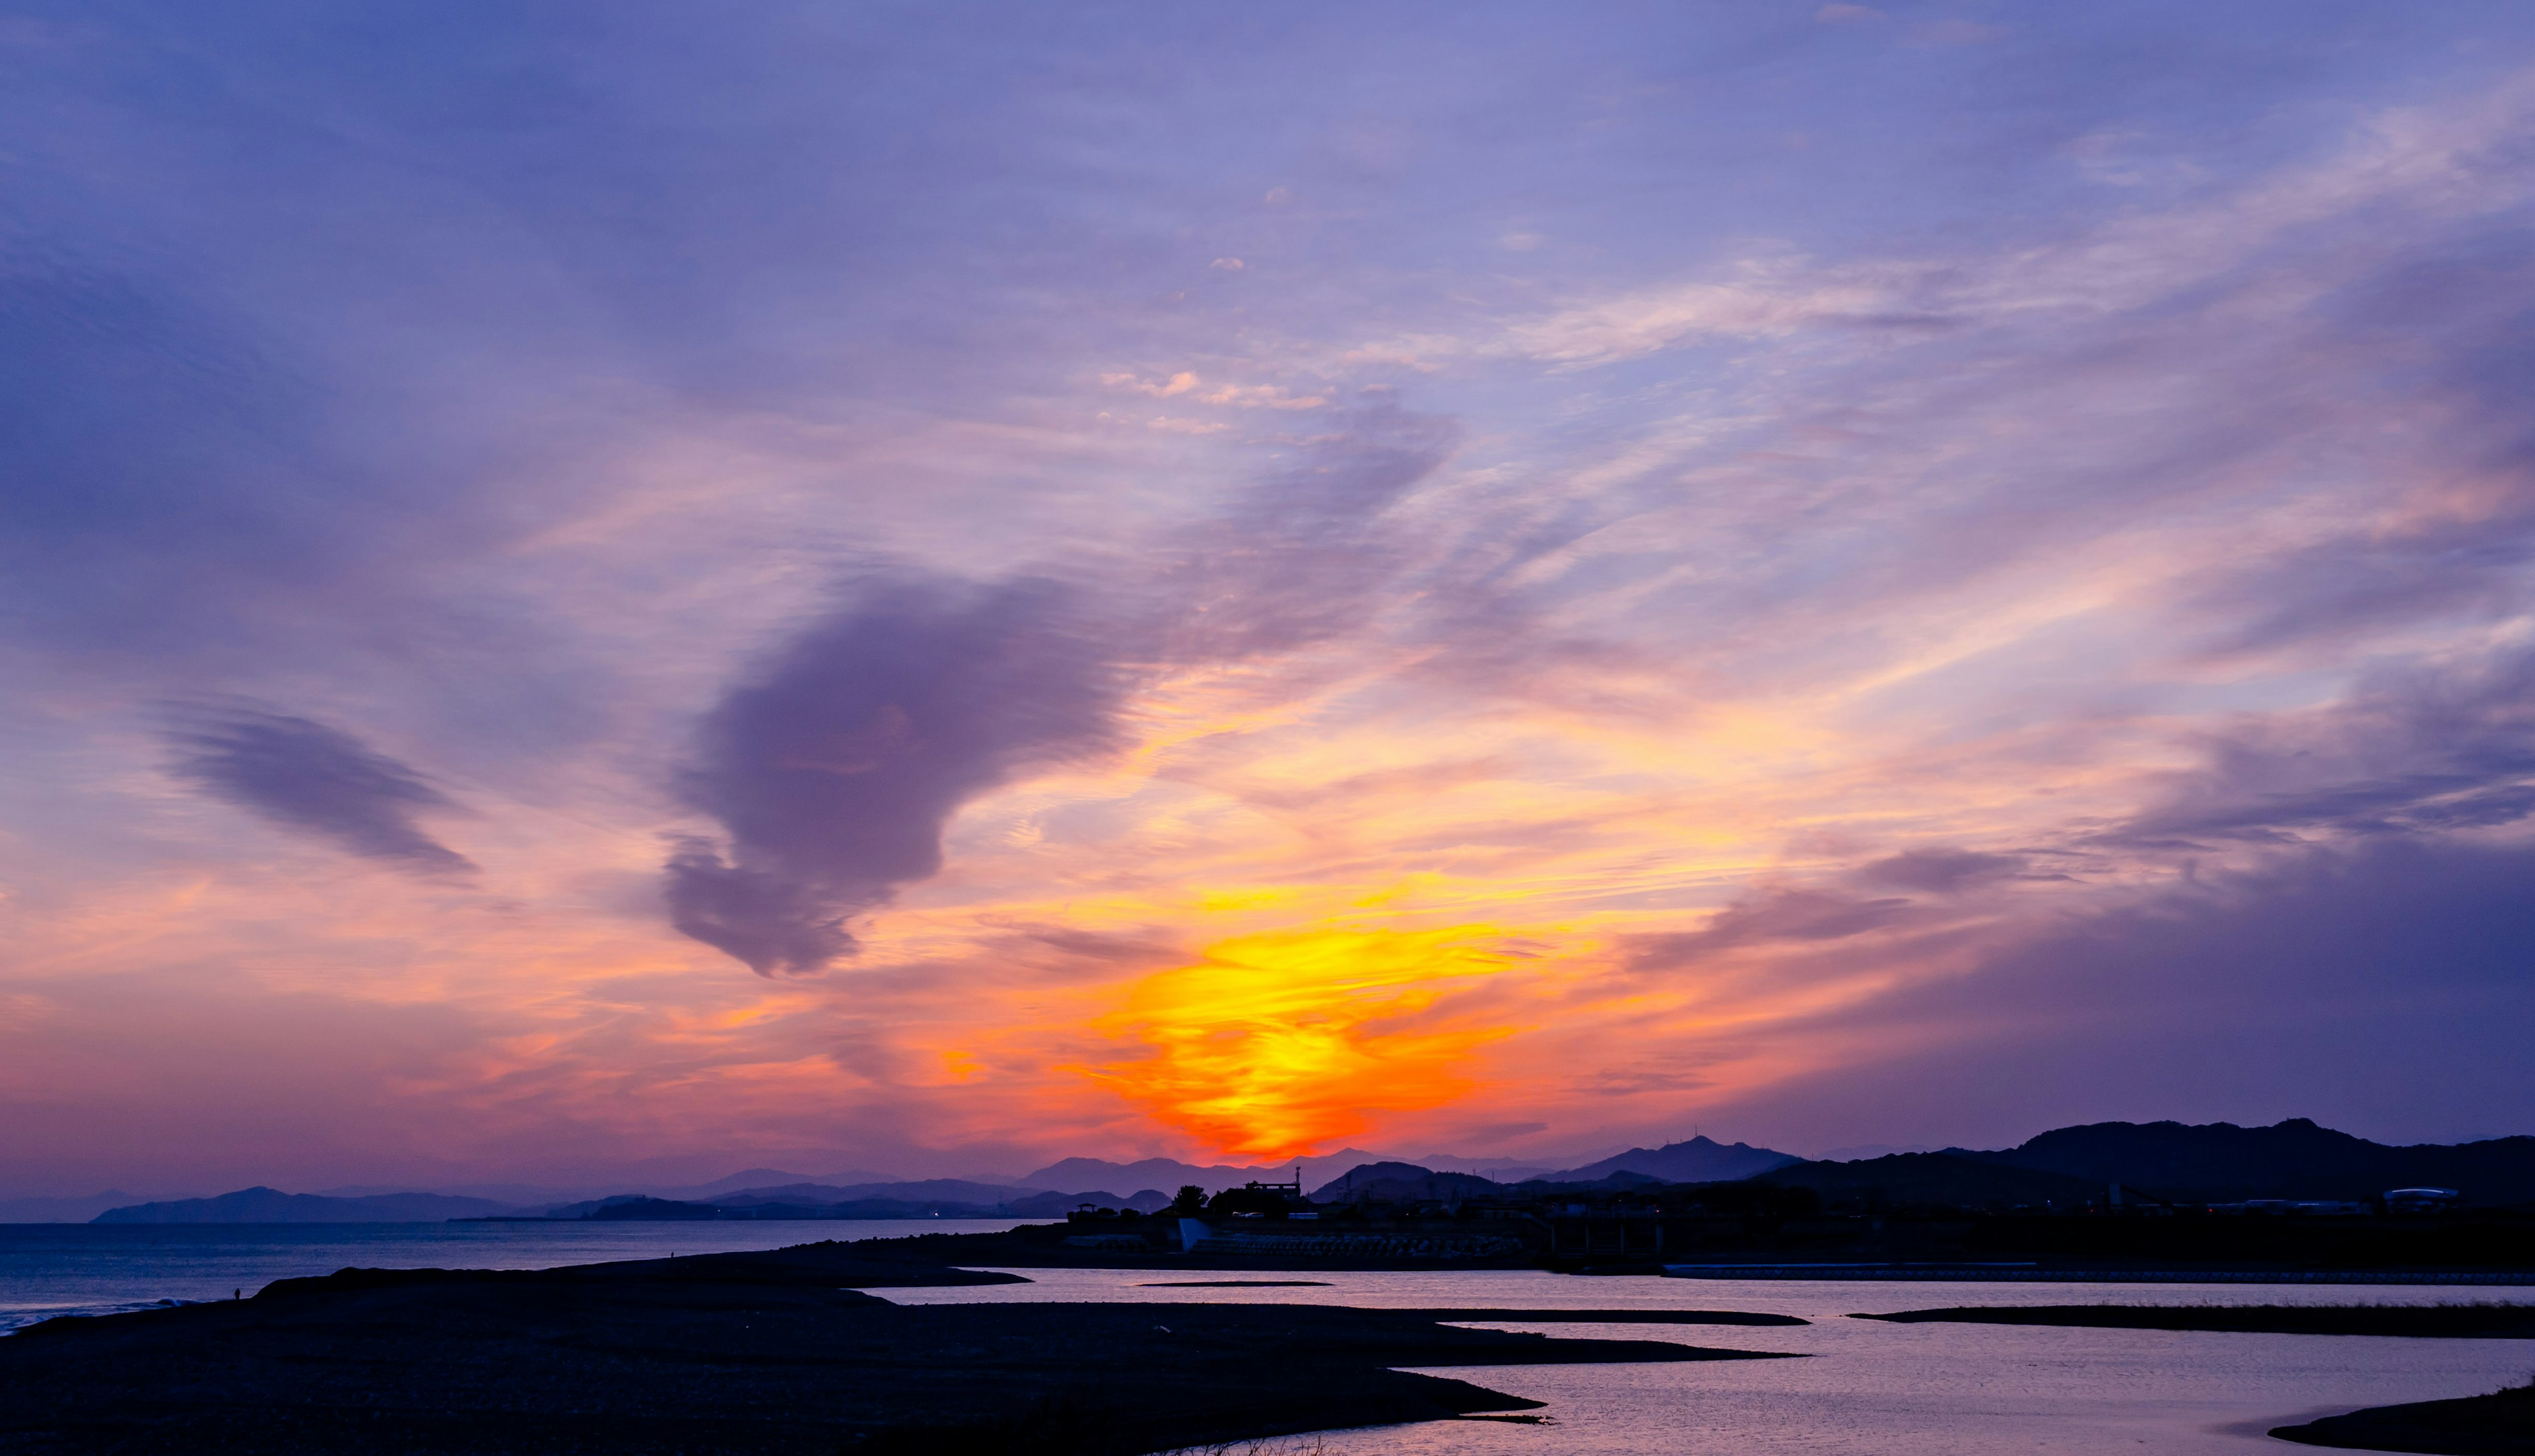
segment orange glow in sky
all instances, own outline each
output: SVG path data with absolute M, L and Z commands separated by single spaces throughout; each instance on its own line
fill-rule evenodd
M 1213 944 L 1199 963 L 1155 974 L 1135 984 L 1103 1029 L 1133 1037 L 1153 1049 L 1147 1058 L 1100 1066 L 1093 1073 L 1161 1122 L 1186 1130 L 1223 1154 L 1278 1158 L 1307 1153 L 1366 1129 L 1370 1113 L 1437 1108 L 1473 1090 L 1462 1064 L 1473 1050 L 1517 1028 L 1470 1024 L 1438 1014 L 1438 1004 L 1454 990 L 1507 969 L 1514 958 L 1494 945 L 1503 933 L 1483 925 L 1425 931 L 1318 930 L 1252 935 Z
M 2535 267 L 2504 266 L 2535 203 L 2535 6 L 2278 5 L 2281 43 L 2343 62 L 2240 67 L 2236 32 L 2168 6 L 1999 6 L 2000 24 L 1922 26 L 1897 5 L 1645 6 L 1585 29 L 1514 5 L 1456 30 L 1453 65 L 1404 7 L 1357 6 L 1273 29 L 897 6 L 721 7 L 707 39 L 672 7 L 611 6 L 603 54 L 549 27 L 293 32 L 155 0 L 0 46 L 41 103 L 0 110 L 0 153 L 47 170 L 12 201 L 0 342 L 47 364 L 13 374 L 0 481 L 0 1212 L 277 1188 L 679 1190 L 747 1171 L 1027 1180 L 1058 1193 L 1142 1191 L 1147 1157 L 1244 1165 L 1346 1150 L 1559 1170 L 1706 1132 L 1783 1149 L 2015 1144 L 2061 1122 L 2305 1118 L 2416 1141 L 2535 1130 L 2535 476 L 2524 404 Z M 477 123 L 484 58 L 520 75 L 519 126 Z M 1973 104 L 1987 75 L 2042 76 L 2061 108 Z M 2198 99 L 2100 59 L 2186 55 Z M 396 87 L 338 86 L 393 53 Z

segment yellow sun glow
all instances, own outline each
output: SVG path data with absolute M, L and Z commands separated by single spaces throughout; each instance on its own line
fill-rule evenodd
M 1450 992 L 1507 969 L 1515 957 L 1497 947 L 1504 933 L 1487 926 L 1465 926 L 1429 931 L 1315 930 L 1253 935 L 1219 942 L 1199 963 L 1159 973 L 1135 984 L 1100 1029 L 1147 1044 L 1150 1056 L 1092 1069 L 1096 1076 L 1166 1123 L 1182 1127 L 1225 1154 L 1279 1157 L 1308 1152 L 1366 1128 L 1370 1113 L 1438 1107 L 1472 1090 L 1460 1067 L 1472 1050 L 1517 1029 L 1438 1018 L 1435 1004 Z

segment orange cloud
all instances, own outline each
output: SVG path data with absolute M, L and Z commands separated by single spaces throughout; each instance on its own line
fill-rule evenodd
M 1222 1153 L 1274 1158 L 1308 1152 L 1366 1128 L 1370 1113 L 1433 1108 L 1466 1095 L 1475 1084 L 1458 1069 L 1473 1050 L 1517 1028 L 1440 1023 L 1428 1012 L 1454 988 L 1507 969 L 1515 957 L 1495 946 L 1503 934 L 1492 927 L 1468 926 L 1416 932 L 1323 929 L 1254 935 L 1219 942 L 1199 963 L 1155 974 L 1130 987 L 1123 1006 L 1098 1024 L 1103 1032 L 1135 1038 L 1153 1049 L 1146 1058 L 1088 1070 L 1161 1122 L 1186 1129 Z

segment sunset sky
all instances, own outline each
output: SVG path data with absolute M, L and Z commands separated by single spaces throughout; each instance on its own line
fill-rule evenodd
M 0 1195 L 854 1169 L 1014 1174 L 1065 1155 L 1252 1161 L 1351 1147 L 1565 1161 L 1702 1131 L 1807 1154 L 1865 1144 L 1999 1146 L 2075 1121 L 2308 1118 L 2391 1142 L 2535 1132 L 2535 9 L 2488 3 L 1194 5 L 2 3 L 0 36 Z

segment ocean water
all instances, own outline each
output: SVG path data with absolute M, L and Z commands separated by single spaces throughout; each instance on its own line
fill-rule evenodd
M 147 1306 L 164 1300 L 191 1302 L 253 1294 L 272 1280 L 329 1273 L 344 1267 L 454 1267 L 522 1269 L 690 1253 L 754 1250 L 827 1239 L 855 1240 L 936 1233 L 999 1232 L 1029 1220 L 930 1220 L 654 1223 L 632 1222 L 210 1225 L 0 1224 L 0 1332 L 55 1315 L 104 1313 Z
M 2441 1340 L 1886 1323 L 1845 1317 L 1855 1312 L 1970 1304 L 2412 1304 L 2528 1299 L 2535 1291 L 2371 1286 L 1905 1284 L 1572 1277 L 1538 1272 L 1337 1273 L 1259 1276 L 1326 1280 L 1328 1288 L 1214 1290 L 1144 1288 L 1171 1278 L 1240 1277 L 1138 1272 L 1020 1270 L 1034 1285 L 884 1292 L 897 1303 L 977 1303 L 1014 1300 L 1244 1301 L 1341 1304 L 1379 1307 L 1708 1308 L 1795 1314 L 1815 1322 L 1801 1327 L 1496 1324 L 1490 1327 L 1806 1355 L 1800 1360 L 1429 1370 L 1545 1403 L 1546 1426 L 1468 1421 L 1327 1433 L 1265 1444 L 1262 1456 L 1928 1456 L 2047 1452 L 2062 1456 L 2201 1456 L 2305 1450 L 2267 1437 L 2268 1428 L 2368 1406 L 2476 1394 L 2525 1380 L 2535 1368 L 2535 1341 Z
M 2535 1342 L 1888 1324 L 1846 1318 L 1849 1313 L 1959 1304 L 2433 1303 L 2529 1299 L 2535 1292 L 2404 1287 L 1830 1283 L 1563 1276 L 1535 1271 L 1275 1274 L 1258 1278 L 1320 1280 L 1322 1288 L 1156 1289 L 1167 1281 L 1244 1276 L 1121 1270 L 1014 1270 L 1032 1284 L 880 1292 L 899 1304 L 1086 1301 L 1313 1303 L 1384 1307 L 1703 1308 L 1791 1313 L 1815 1322 L 1797 1327 L 1508 1324 L 1495 1327 L 1806 1355 L 1802 1360 L 1433 1370 L 1546 1403 L 1543 1426 L 1472 1421 L 1334 1432 L 1265 1443 L 1261 1456 L 1845 1456 L 2212 1455 L 2298 1451 L 2263 1434 L 2269 1427 L 2371 1405 L 2470 1395 L 2524 1380 L 2535 1368 Z M 816 1238 L 881 1238 L 1011 1228 L 1012 1222 L 925 1221 L 856 1223 L 167 1226 L 0 1225 L 0 1329 L 60 1313 L 97 1312 L 254 1291 L 268 1281 L 351 1266 L 515 1268 L 778 1246 Z

